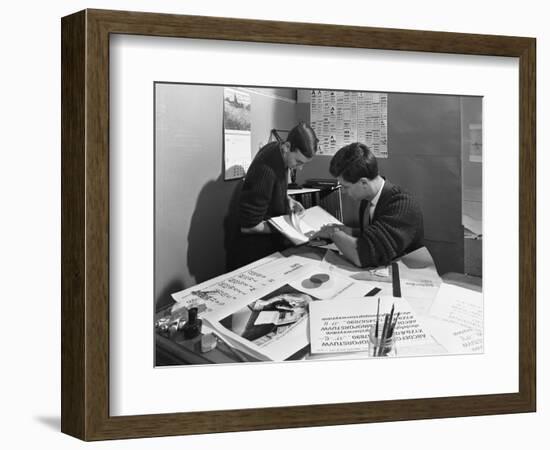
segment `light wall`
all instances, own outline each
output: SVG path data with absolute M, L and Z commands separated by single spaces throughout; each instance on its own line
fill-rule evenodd
M 158 308 L 169 302 L 171 293 L 191 286 L 225 272 L 227 240 L 234 223 L 237 198 L 241 180 L 224 181 L 223 170 L 223 86 L 175 84 L 156 84 L 155 190 L 155 300 Z M 263 89 L 251 92 L 251 138 L 253 155 L 267 142 L 272 128 L 288 129 L 296 123 L 296 91 L 289 89 Z

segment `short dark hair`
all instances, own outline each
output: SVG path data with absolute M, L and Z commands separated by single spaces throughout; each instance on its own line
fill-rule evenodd
M 290 151 L 294 151 L 299 150 L 306 158 L 312 158 L 317 151 L 319 141 L 314 131 L 310 126 L 301 121 L 298 125 L 291 129 L 287 136 L 286 141 L 290 143 L 291 145 Z
M 342 177 L 346 182 L 355 183 L 361 178 L 365 177 L 371 180 L 378 176 L 378 166 L 376 157 L 365 144 L 356 142 L 343 147 L 337 151 L 331 160 L 329 171 L 333 177 Z

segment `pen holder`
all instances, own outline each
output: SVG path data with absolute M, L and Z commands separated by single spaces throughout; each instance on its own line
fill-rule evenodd
M 392 357 L 397 356 L 395 341 L 395 336 L 388 337 L 384 339 L 381 338 L 382 331 L 380 330 L 377 338 L 375 335 L 375 326 L 371 326 L 369 333 L 369 357 Z

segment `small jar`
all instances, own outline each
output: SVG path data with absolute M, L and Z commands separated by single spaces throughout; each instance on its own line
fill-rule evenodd
M 375 336 L 375 326 L 371 326 L 369 333 L 369 357 L 386 357 L 384 356 L 392 357 L 397 356 L 395 341 L 395 334 L 382 340 L 381 338 L 382 332 L 382 327 L 379 327 L 378 333 L 378 337 Z
M 188 310 L 188 319 L 185 323 L 181 329 L 183 333 L 185 339 L 192 339 L 200 335 L 202 327 L 202 320 L 197 318 L 198 310 L 196 307 L 193 307 Z

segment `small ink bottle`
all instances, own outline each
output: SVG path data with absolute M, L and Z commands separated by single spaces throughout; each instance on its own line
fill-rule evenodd
M 202 320 L 197 318 L 198 309 L 197 307 L 193 307 L 188 310 L 188 319 L 181 329 L 185 338 L 190 339 L 197 337 L 201 333 L 202 325 Z

